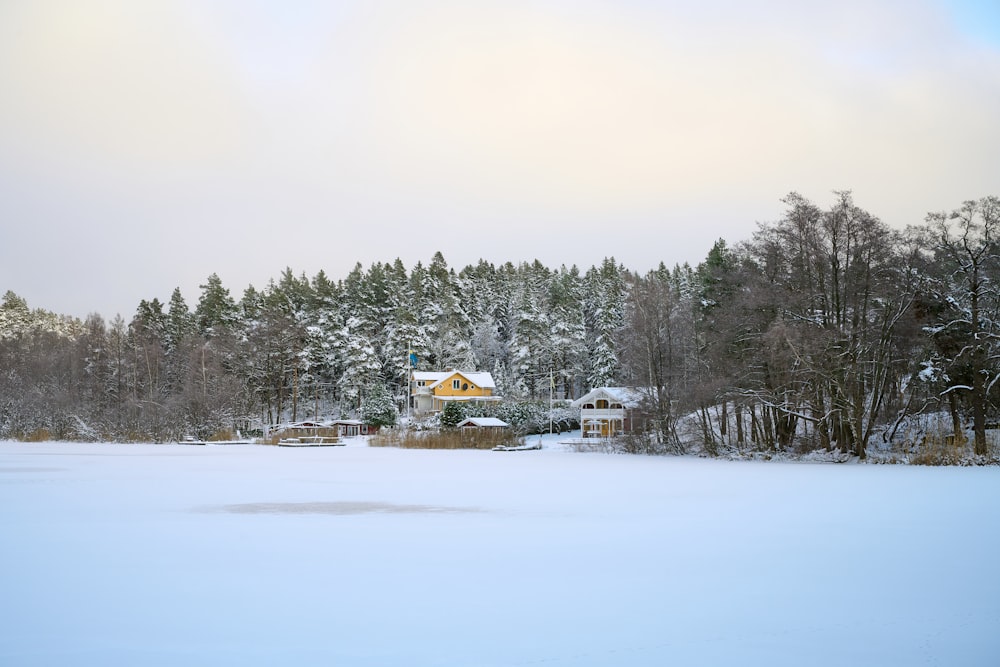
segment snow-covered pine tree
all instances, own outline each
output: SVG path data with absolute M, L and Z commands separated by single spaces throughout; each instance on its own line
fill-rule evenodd
M 173 290 L 169 301 L 164 333 L 166 349 L 170 351 L 178 347 L 183 339 L 192 335 L 197 331 L 197 324 L 194 316 L 189 309 L 178 287 Z
M 189 364 L 192 360 L 192 350 L 200 344 L 195 338 L 197 334 L 197 324 L 184 299 L 179 288 L 175 288 L 172 292 L 164 322 L 163 341 L 165 356 L 165 379 L 171 392 L 182 393 L 184 383 L 187 379 Z
M 51 334 L 64 338 L 71 338 L 83 332 L 83 324 L 79 319 L 54 313 L 40 308 L 30 309 L 26 300 L 8 289 L 0 303 L 0 340 L 30 333 Z
M 397 421 L 397 410 L 393 399 L 382 382 L 378 381 L 367 387 L 366 395 L 361 404 L 360 415 L 365 424 L 377 427 L 393 426 Z
M 624 310 L 625 292 L 624 269 L 618 265 L 613 258 L 606 258 L 599 268 L 591 268 L 587 273 L 585 279 L 585 318 L 590 349 L 590 358 L 588 382 L 591 387 L 606 386 L 615 382 L 618 376 L 619 366 L 615 341 L 619 330 L 624 322 Z
M 31 329 L 31 313 L 28 306 L 27 301 L 9 289 L 0 303 L 0 339 L 18 337 Z
M 469 368 L 474 365 L 474 361 L 469 340 L 471 332 L 470 321 L 462 306 L 459 296 L 460 286 L 454 271 L 449 269 L 441 252 L 436 252 L 426 272 L 426 279 L 420 305 L 419 320 L 426 333 L 423 337 L 427 350 L 430 367 L 441 369 L 450 368 Z
M 587 351 L 582 290 L 582 279 L 576 265 L 567 270 L 565 265 L 551 275 L 549 283 L 549 317 L 553 378 L 555 385 L 554 391 L 557 398 L 573 398 L 590 390 L 587 386 Z
M 203 334 L 211 336 L 218 328 L 230 328 L 235 324 L 238 318 L 238 311 L 235 302 L 217 274 L 213 273 L 208 278 L 205 284 L 199 286 L 202 292 L 195 310 L 195 316 L 200 330 Z
M 547 305 L 549 271 L 536 260 L 533 264 L 522 264 L 519 271 L 522 277 L 515 302 L 515 325 L 511 342 L 512 368 L 517 377 L 521 395 L 533 399 L 543 395 L 547 396 L 549 388 L 549 374 L 553 367 L 548 304 Z
M 374 348 L 370 343 L 368 337 L 363 334 L 364 323 L 360 318 L 352 316 L 348 318 L 338 337 L 335 346 L 339 353 L 342 372 L 338 382 L 342 404 L 341 412 L 349 411 L 358 406 L 365 388 L 380 380 L 381 367 Z
M 499 316 L 505 311 L 501 294 L 502 283 L 495 266 L 481 259 L 475 266 L 468 266 L 459 272 L 460 296 L 462 307 L 468 315 L 470 323 L 470 347 L 473 358 L 473 364 L 476 369 L 493 369 L 508 358 L 506 346 L 501 342 Z
M 444 407 L 441 412 L 439 417 L 439 421 L 442 427 L 453 428 L 466 418 L 463 405 L 457 401 L 450 401 L 445 403 Z
M 382 371 L 387 387 L 403 407 L 408 399 L 407 382 L 410 370 L 410 352 L 412 348 L 418 360 L 422 359 L 422 350 L 419 345 L 419 331 L 414 310 L 414 299 L 411 289 L 410 278 L 401 260 L 397 258 L 392 265 L 387 265 L 386 274 L 391 310 L 387 324 L 382 332 L 383 349 L 385 357 Z

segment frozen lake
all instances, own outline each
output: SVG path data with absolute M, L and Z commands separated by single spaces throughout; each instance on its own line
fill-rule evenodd
M 298 449 L 257 446 L 114 445 L 0 442 L 0 661 L 2 665 L 555 665 L 1000 665 L 1000 469 L 731 462 L 562 452 L 409 451 L 358 446 Z

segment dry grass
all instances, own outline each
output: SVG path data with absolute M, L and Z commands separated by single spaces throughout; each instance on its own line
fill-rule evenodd
M 22 436 L 21 440 L 24 442 L 42 442 L 52 440 L 52 434 L 47 428 L 41 427 Z
M 236 435 L 234 431 L 230 429 L 219 429 L 206 439 L 210 442 L 224 442 L 236 440 Z
M 492 449 L 498 446 L 509 446 L 521 443 L 510 431 L 490 431 L 447 429 L 436 431 L 421 431 L 384 429 L 369 439 L 369 445 L 377 447 L 392 447 L 422 449 Z
M 952 465 L 967 465 L 972 457 L 972 453 L 967 444 L 967 439 L 961 435 L 957 437 L 953 435 L 929 435 L 923 438 L 916 453 L 911 457 L 911 463 L 917 465 L 939 466 Z

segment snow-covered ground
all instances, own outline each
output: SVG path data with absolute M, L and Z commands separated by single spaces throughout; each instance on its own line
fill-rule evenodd
M 0 443 L 0 664 L 5 665 L 672 665 L 1000 665 L 1000 469 L 743 462 L 585 454 L 549 448 L 534 452 L 422 451 L 373 448 Z

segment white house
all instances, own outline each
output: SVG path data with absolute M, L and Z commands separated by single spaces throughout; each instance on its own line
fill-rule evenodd
M 638 419 L 638 412 L 644 397 L 641 390 L 633 387 L 598 387 L 571 403 L 572 407 L 580 408 L 580 421 L 583 437 L 608 437 L 630 432 Z

